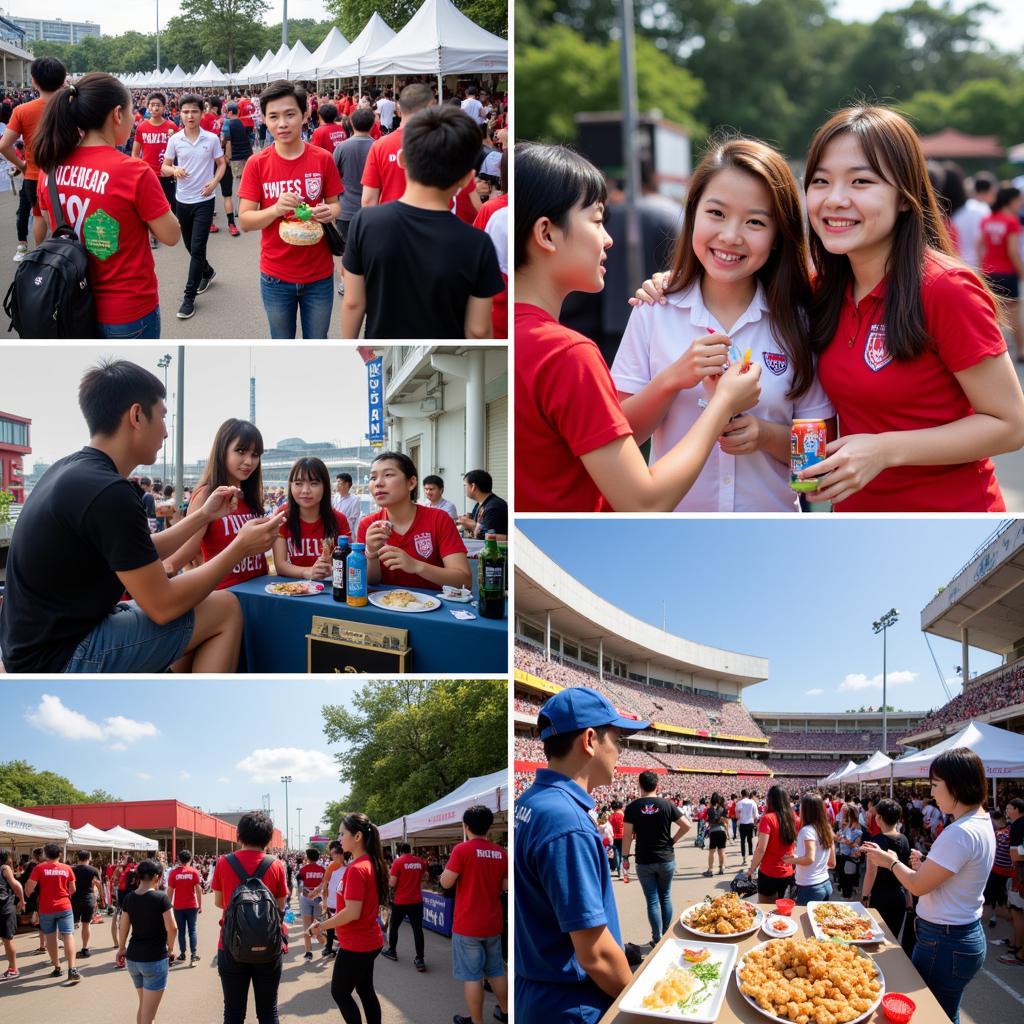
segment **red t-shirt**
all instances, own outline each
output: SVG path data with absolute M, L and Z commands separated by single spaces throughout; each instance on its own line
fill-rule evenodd
M 783 863 L 782 857 L 793 852 L 795 846 L 795 842 L 787 844 L 782 841 L 779 830 L 778 817 L 773 811 L 763 815 L 758 824 L 758 834 L 765 834 L 769 837 L 766 849 L 760 864 L 760 870 L 770 877 L 779 878 L 791 877 L 794 873 L 794 866 Z
M 737 815 L 736 814 L 736 801 L 731 800 L 727 802 L 727 817 L 731 819 L 735 819 Z
M 274 206 L 283 192 L 294 192 L 310 205 L 334 200 L 342 190 L 340 175 L 331 155 L 319 147 L 306 144 L 296 159 L 286 159 L 278 154 L 275 145 L 268 146 L 251 157 L 246 163 L 238 193 L 239 198 L 257 202 L 262 210 Z M 308 284 L 332 276 L 334 271 L 333 258 L 325 237 L 314 245 L 291 245 L 279 236 L 279 223 L 277 219 L 262 231 L 260 263 L 260 272 L 294 284 Z
M 130 859 L 120 866 L 120 873 L 118 877 L 118 891 L 123 892 L 127 890 L 127 876 L 129 871 L 133 870 L 136 866 L 135 862 Z
M 401 148 L 402 129 L 399 128 L 387 135 L 380 137 L 369 149 L 361 180 L 361 185 L 380 189 L 379 204 L 399 199 L 404 192 L 406 183 L 405 170 L 398 164 L 398 154 Z
M 322 865 L 318 863 L 310 863 L 307 861 L 298 870 L 297 874 L 303 887 L 307 890 L 314 890 L 319 889 L 322 884 L 327 869 Z
M 884 315 L 885 279 L 855 306 L 849 290 L 844 301 L 834 338 L 820 358 L 818 369 L 820 381 L 837 411 L 841 435 L 930 428 L 958 420 L 974 412 L 954 374 L 1007 351 L 992 300 L 972 271 L 950 258 L 937 253 L 927 253 L 922 278 L 922 301 L 925 327 L 931 340 L 923 354 L 907 362 L 894 361 L 886 348 Z M 835 507 L 842 512 L 904 512 L 975 511 L 1000 512 L 1006 510 L 990 458 L 950 466 L 908 466 L 885 469 L 864 488 Z
M 216 892 L 221 892 L 223 908 L 226 909 L 230 903 L 231 897 L 239 882 L 238 876 L 223 854 L 217 861 L 211 882 L 211 889 Z M 274 897 L 279 900 L 288 898 L 287 878 L 284 863 L 274 857 L 274 861 L 263 876 L 262 881 Z M 263 851 L 249 850 L 239 850 L 234 852 L 240 862 L 244 871 L 252 875 L 265 855 Z M 218 949 L 223 949 L 222 939 L 219 933 Z M 282 949 L 287 950 L 287 931 Z M 223 914 L 219 926 L 223 927 Z
M 171 121 L 164 119 L 160 125 L 156 126 L 147 121 L 139 126 L 136 133 L 136 140 L 140 146 L 140 159 L 153 169 L 159 178 L 168 140 L 178 129 Z
M 841 811 L 844 801 L 837 799 L 832 801 L 832 807 L 834 815 L 838 817 Z
M 1001 274 L 1016 275 L 1016 269 L 1010 259 L 1008 252 L 1008 245 L 1019 245 L 1019 235 L 1021 231 L 1021 225 L 1018 219 L 1012 215 L 1001 211 L 984 218 L 980 225 L 981 236 L 984 241 L 981 269 L 984 274 Z
M 579 457 L 633 433 L 619 401 L 607 364 L 593 341 L 563 325 L 537 306 L 515 303 L 515 443 L 518 452 L 530 452 L 530 458 L 516 460 L 516 510 L 526 512 L 591 512 L 608 510 L 608 506 Z
M 338 896 L 338 910 L 342 910 L 348 901 L 362 902 L 360 916 L 353 922 L 337 927 L 336 936 L 340 948 L 355 952 L 371 952 L 381 948 L 384 941 L 378 918 L 379 912 L 379 896 L 373 861 L 365 853 L 351 862 L 347 867 Z
M 195 885 L 201 885 L 201 876 L 197 869 L 189 865 L 179 865 L 168 871 L 167 886 L 172 894 L 172 905 L 174 909 L 189 909 L 198 907 L 198 900 L 195 891 Z
M 442 568 L 444 557 L 458 553 L 466 554 L 466 548 L 450 515 L 441 509 L 416 504 L 414 519 L 408 531 L 404 535 L 393 529 L 388 541 L 389 545 L 402 549 L 415 559 Z M 382 564 L 380 582 L 385 585 L 440 590 L 441 586 L 418 575 L 388 568 Z M 387 518 L 386 511 L 382 509 L 359 520 L 358 541 L 365 543 L 367 531 L 372 524 Z
M 347 139 L 347 134 L 342 126 L 336 123 L 330 124 L 323 123 L 312 133 L 311 144 L 319 147 L 333 155 L 335 146 Z
M 609 822 L 612 828 L 613 839 L 622 839 L 623 835 L 624 815 L 622 811 L 613 811 L 609 816 Z
M 505 290 L 493 298 L 492 307 L 492 324 L 494 338 L 506 338 L 508 327 L 508 298 L 507 275 L 503 274 L 503 278 L 506 284 Z M 481 230 L 485 229 L 487 223 L 496 211 L 508 206 L 508 194 L 502 194 L 496 197 L 489 199 L 482 205 L 473 222 L 473 226 Z
M 254 108 L 253 103 L 248 99 L 244 98 L 238 101 L 238 115 L 244 126 L 249 129 L 254 128 L 254 123 L 253 112 Z
M 459 877 L 452 932 L 460 935 L 482 938 L 500 935 L 503 928 L 503 917 L 500 896 L 508 871 L 507 853 L 503 848 L 485 839 L 475 837 L 454 846 L 445 868 L 457 873 Z
M 33 139 L 44 110 L 48 101 L 41 97 L 29 101 L 18 105 L 13 110 L 7 128 L 22 136 L 24 141 L 26 169 L 24 174 L 25 180 L 38 180 L 40 171 L 34 160 Z
M 170 208 L 159 181 L 149 166 L 110 146 L 78 146 L 76 150 L 56 171 L 57 189 L 67 223 L 72 225 L 88 252 L 89 279 L 95 300 L 97 321 L 103 324 L 125 324 L 151 314 L 159 304 L 158 285 L 146 222 L 162 217 Z M 57 226 L 50 207 L 46 173 L 39 176 L 38 197 L 41 209 L 47 212 L 51 229 Z
M 468 224 L 473 225 L 479 211 L 473 204 L 471 196 L 476 192 L 475 172 L 471 177 L 469 183 L 455 195 L 453 213 Z
M 287 550 L 289 559 L 293 565 L 305 567 L 314 565 L 320 556 L 324 537 L 323 521 L 319 517 L 313 523 L 300 519 L 300 536 L 297 542 L 292 536 L 286 520 L 280 531 L 280 536 L 287 539 Z M 351 537 L 351 530 L 347 518 L 339 511 L 332 509 L 338 534 Z
M 427 864 L 425 860 L 412 854 L 402 854 L 391 865 L 390 874 L 398 880 L 394 892 L 394 903 L 404 905 L 413 904 L 422 902 L 421 886 L 427 869 Z
M 33 868 L 29 879 L 37 884 L 39 893 L 38 909 L 40 914 L 50 914 L 72 910 L 69 885 L 74 884 L 74 874 L 70 865 L 57 861 L 44 861 Z
M 228 547 L 245 522 L 258 517 L 250 510 L 244 499 L 239 497 L 236 511 L 213 522 L 208 526 L 201 540 L 201 549 L 204 561 L 208 562 Z M 267 575 L 268 569 L 264 552 L 247 557 L 235 565 L 227 576 L 218 584 L 217 589 L 224 589 L 249 579 Z M 190 507 L 201 508 L 208 494 L 204 494 L 201 501 L 194 493 Z
M 493 214 L 498 210 L 508 206 L 508 195 L 504 193 L 491 198 L 484 202 L 472 223 L 474 227 L 483 230 Z
M 204 130 L 219 135 L 219 130 L 215 126 L 218 116 L 211 111 L 203 114 L 200 119 L 200 127 Z

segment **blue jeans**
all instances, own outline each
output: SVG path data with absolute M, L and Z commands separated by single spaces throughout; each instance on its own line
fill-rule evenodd
M 97 324 L 97 332 L 99 337 L 104 339 L 141 340 L 155 340 L 161 338 L 161 322 L 159 305 L 150 314 L 132 322 L 117 324 Z
M 636 864 L 636 874 L 647 902 L 647 914 L 651 928 L 652 940 L 656 944 L 663 933 L 671 927 L 673 912 L 670 889 L 675 867 L 674 857 L 672 861 L 650 864 Z
M 174 909 L 173 913 L 178 933 L 179 952 L 184 955 L 186 951 L 186 928 L 188 933 L 189 945 L 192 955 L 196 955 L 198 946 L 197 939 L 197 924 L 198 908 L 188 908 L 184 909 Z
M 816 885 L 801 886 L 797 884 L 796 889 L 796 906 L 806 906 L 810 901 L 823 902 L 830 900 L 833 890 L 830 880 Z
M 296 335 L 296 314 L 301 320 L 303 339 L 326 339 L 333 309 L 334 291 L 334 280 L 333 275 L 308 284 L 296 284 L 260 272 L 261 297 L 269 324 L 271 339 L 294 339 Z
M 611 870 L 621 878 L 622 860 L 622 838 L 617 839 L 613 839 L 613 847 L 612 845 L 613 855 Z
M 916 940 L 912 961 L 919 974 L 953 1024 L 959 1024 L 959 1009 L 963 991 L 984 964 L 986 955 L 986 941 L 980 920 L 968 925 L 955 926 L 935 925 L 919 917 L 916 920 Z

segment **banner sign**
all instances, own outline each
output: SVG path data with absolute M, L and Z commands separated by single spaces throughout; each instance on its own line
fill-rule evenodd
M 451 936 L 453 912 L 453 901 L 444 897 L 440 894 L 424 890 L 422 894 L 423 906 L 423 927 L 446 936 Z
M 385 443 L 384 420 L 383 375 L 383 359 L 381 355 L 366 363 L 368 378 L 368 400 L 369 422 L 367 438 L 371 447 L 383 447 Z

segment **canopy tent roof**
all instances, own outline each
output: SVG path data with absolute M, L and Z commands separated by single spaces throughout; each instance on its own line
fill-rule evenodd
M 359 34 L 345 49 L 322 73 L 322 77 L 352 77 L 359 75 L 359 64 L 362 59 L 384 47 L 396 34 L 379 15 L 375 12 Z
M 508 41 L 484 30 L 459 11 L 450 0 L 425 0 L 422 5 L 408 22 L 388 43 L 362 60 L 360 70 L 363 75 L 408 74 L 450 74 L 472 72 L 499 72 L 508 70 Z
M 99 849 L 115 850 L 125 848 L 119 844 L 119 840 L 108 833 L 88 823 L 78 828 L 72 830 L 69 842 L 72 846 L 90 850 Z
M 117 840 L 120 845 L 116 848 L 127 850 L 156 850 L 159 846 L 158 842 L 119 826 L 114 826 L 104 834 Z
M 297 69 L 304 67 L 309 62 L 311 55 L 307 47 L 299 39 L 289 53 L 288 58 L 284 66 L 282 77 L 291 80 L 295 80 L 304 76 L 297 73 Z
M 479 804 L 489 807 L 495 814 L 495 821 L 507 821 L 508 795 L 508 774 L 506 768 L 489 775 L 469 779 L 452 792 L 438 800 L 410 814 L 383 825 L 380 830 L 381 839 L 386 841 L 407 837 L 423 841 L 457 839 L 462 837 L 462 815 L 468 808 Z
M 891 758 L 881 751 L 876 751 L 875 753 L 848 772 L 844 773 L 842 777 L 842 782 L 859 782 L 877 778 L 887 778 L 889 774 L 889 765 L 893 763 Z
M 987 775 L 1005 777 L 1024 777 L 1024 736 L 983 722 L 971 721 L 957 733 L 926 749 L 906 755 L 892 763 L 892 776 L 899 778 L 926 778 L 933 760 L 941 753 L 960 747 L 968 747 L 981 757 Z M 865 780 L 889 777 L 889 767 L 864 776 Z
M 233 75 L 236 79 L 244 81 L 248 75 L 256 70 L 260 63 L 260 59 L 253 54 L 245 65 Z
M 325 77 L 322 73 L 334 64 L 349 46 L 349 42 L 336 26 L 332 26 L 331 30 L 321 43 L 309 56 L 304 62 L 292 62 L 291 70 L 296 78 L 310 78 Z
M 193 78 L 193 84 L 214 87 L 230 85 L 231 79 L 219 69 L 212 59 L 206 66 L 199 69 Z
M 821 780 L 821 785 L 827 785 L 837 780 L 843 775 L 856 768 L 855 761 L 849 760 L 846 765 L 834 771 L 828 776 Z
M 68 821 L 47 817 L 0 804 L 0 844 L 7 845 L 43 840 L 63 843 L 68 839 L 71 830 Z
M 283 42 L 269 63 L 262 65 L 250 79 L 251 81 L 265 84 L 278 79 L 285 77 L 285 70 L 290 52 L 290 47 Z

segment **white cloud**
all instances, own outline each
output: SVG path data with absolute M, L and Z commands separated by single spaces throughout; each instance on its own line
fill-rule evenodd
M 187 780 L 191 778 L 190 772 L 182 770 L 179 774 L 179 779 L 183 780 Z
M 883 681 L 881 673 L 869 677 L 861 673 L 851 673 L 846 676 L 838 688 L 838 692 L 845 692 L 872 689 L 882 690 Z M 900 670 L 887 673 L 887 681 L 889 686 L 905 685 L 911 683 L 918 677 L 918 673 L 904 670 Z
M 223 784 L 230 784 L 230 779 L 226 777 L 220 776 L 222 777 L 218 777 L 217 782 Z
M 143 781 L 148 781 L 152 779 L 152 775 L 148 773 L 142 772 L 137 772 L 136 775 L 137 778 Z
M 48 732 L 69 740 L 114 741 L 107 749 L 115 752 L 126 750 L 128 745 L 144 737 L 154 737 L 160 733 L 153 723 L 137 721 L 120 716 L 107 717 L 102 724 L 93 721 L 83 714 L 64 705 L 58 696 L 43 694 L 38 706 L 26 713 L 25 717 L 28 722 L 41 731 Z
M 291 775 L 294 782 L 308 782 L 320 779 L 337 778 L 338 769 L 332 758 L 322 751 L 288 748 L 266 748 L 255 750 L 237 764 L 237 768 L 259 783 L 279 782 L 281 775 Z
M 823 694 L 824 690 L 821 688 L 812 688 L 804 692 L 806 696 L 818 696 Z

